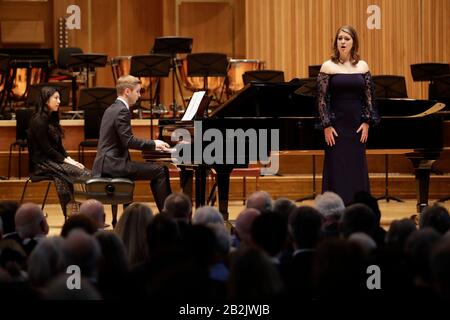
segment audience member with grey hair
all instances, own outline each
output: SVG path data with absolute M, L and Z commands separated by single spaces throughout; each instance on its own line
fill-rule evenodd
M 63 254 L 64 267 L 75 265 L 79 267 L 81 271 L 81 275 L 95 285 L 97 281 L 98 267 L 99 260 L 101 256 L 101 249 L 99 244 L 95 238 L 84 231 L 80 229 L 73 229 L 68 235 L 65 240 L 62 248 Z
M 192 203 L 190 198 L 186 194 L 179 192 L 174 192 L 165 199 L 163 213 L 168 215 L 174 219 L 178 221 L 189 223 L 191 222 L 192 210 Z
M 28 261 L 28 273 L 30 284 L 36 288 L 42 288 L 54 277 L 60 272 L 62 271 L 62 249 L 64 241 L 64 238 L 57 236 L 52 236 L 45 238 L 38 243 L 30 255 Z
M 85 277 L 81 277 L 80 281 L 80 285 L 79 289 L 69 289 L 67 283 L 67 282 L 71 280 L 68 279 L 70 275 L 62 274 L 52 280 L 48 285 L 45 291 L 43 298 L 46 300 L 65 300 L 76 301 L 83 300 L 81 301 L 94 300 L 101 300 L 102 297 L 94 285 L 89 282 Z
M 207 206 L 203 206 L 197 209 L 196 209 L 195 213 L 193 216 L 192 220 L 192 224 L 201 224 L 205 225 L 212 224 L 219 224 L 223 225 L 224 224 L 224 220 L 222 215 L 215 207 Z
M 260 212 L 273 210 L 272 209 L 273 203 L 273 201 L 270 195 L 265 191 L 257 191 L 255 192 L 251 193 L 246 202 L 246 208 L 253 208 L 259 210 Z
M 47 221 L 43 212 L 39 206 L 33 203 L 25 203 L 20 206 L 15 215 L 15 223 L 17 234 L 13 234 L 10 238 L 20 243 L 28 256 L 36 245 L 38 241 L 46 236 L 49 231 L 49 227 Z
M 81 204 L 79 213 L 87 216 L 94 220 L 96 224 L 98 229 L 103 229 L 105 226 L 105 213 L 103 204 L 99 201 L 95 199 L 89 199 L 87 200 Z
M 345 209 L 344 203 L 342 199 L 339 195 L 331 191 L 327 191 L 322 194 L 318 195 L 315 199 L 314 207 L 321 213 L 324 218 L 324 221 L 322 226 L 323 230 L 323 237 L 339 237 L 339 222 Z

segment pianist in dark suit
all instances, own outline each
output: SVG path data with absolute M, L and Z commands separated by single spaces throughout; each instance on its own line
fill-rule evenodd
M 83 164 L 76 161 L 69 156 L 63 146 L 62 141 L 64 134 L 62 127 L 60 126 L 58 113 L 60 101 L 60 94 L 56 88 L 52 87 L 43 87 L 40 94 L 40 98 L 37 105 L 36 111 L 31 118 L 28 131 L 28 143 L 30 158 L 30 170 L 39 175 L 49 175 L 53 177 L 56 189 L 64 216 L 67 217 L 66 210 L 68 204 L 73 202 L 73 184 L 74 180 L 87 178 L 91 176 L 90 170 L 86 169 Z
M 318 90 L 318 105 L 326 143 L 323 174 L 323 191 L 332 191 L 340 195 L 346 205 L 352 202 L 354 194 L 359 191 L 365 191 L 370 192 L 370 188 L 366 156 L 366 144 L 369 132 L 369 127 L 376 124 L 379 120 L 374 101 L 374 93 L 372 80 L 368 65 L 365 61 L 361 60 L 358 51 L 358 37 L 355 29 L 350 26 L 343 26 L 338 29 L 333 43 L 334 49 L 331 58 L 322 64 L 321 70 L 317 78 Z
M 116 87 L 118 98 L 111 106 L 107 108 L 103 116 L 101 125 L 96 158 L 93 165 L 93 172 L 94 176 L 110 177 L 120 177 L 129 178 L 133 180 L 151 180 L 150 185 L 158 210 L 162 211 L 166 197 L 171 193 L 168 169 L 164 166 L 154 163 L 135 162 L 130 160 L 129 149 L 169 151 L 171 146 L 160 140 L 145 140 L 135 137 L 132 132 L 130 106 L 133 106 L 140 97 L 141 81 L 137 78 L 130 75 L 119 77 Z

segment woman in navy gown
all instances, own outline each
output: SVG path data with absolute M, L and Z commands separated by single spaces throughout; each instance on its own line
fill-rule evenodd
M 351 203 L 355 193 L 362 190 L 370 192 L 370 188 L 365 150 L 370 126 L 377 124 L 379 120 L 375 105 L 372 79 L 367 63 L 360 59 L 358 52 L 358 38 L 355 29 L 350 26 L 342 26 L 337 30 L 333 45 L 333 53 L 330 60 L 323 63 L 317 80 L 319 94 L 318 107 L 324 132 L 325 143 L 326 141 L 323 174 L 323 192 L 332 191 L 341 196 L 347 206 Z

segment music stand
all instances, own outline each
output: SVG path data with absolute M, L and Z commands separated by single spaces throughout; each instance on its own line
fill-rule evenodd
M 228 69 L 228 62 L 226 54 L 216 53 L 196 53 L 192 54 L 187 54 L 187 75 L 191 77 L 203 77 L 203 90 L 207 91 L 208 87 L 208 78 L 213 76 L 218 77 L 226 77 Z
M 131 57 L 130 70 L 130 74 L 137 77 L 168 77 L 170 72 L 171 56 L 163 54 L 150 54 L 146 55 L 137 55 Z M 153 126 L 152 122 L 153 118 L 153 93 L 152 82 L 150 78 L 150 118 L 151 116 L 150 133 L 153 140 Z M 142 114 L 141 109 L 139 103 L 139 117 L 142 118 Z
M 375 95 L 376 98 L 407 98 L 407 91 L 405 78 L 403 76 L 389 75 L 374 75 L 372 78 L 374 83 Z M 389 172 L 389 155 L 384 153 L 385 163 L 385 192 L 384 196 L 378 197 L 377 200 L 385 199 L 387 203 L 392 200 L 399 202 L 405 202 L 397 197 L 393 196 L 389 194 L 389 180 L 388 176 Z
M 403 76 L 389 75 L 374 75 L 372 78 L 374 83 L 375 89 L 375 98 L 407 98 L 407 91 L 405 78 Z
M 107 54 L 83 53 L 78 54 L 71 54 L 68 60 L 67 66 L 72 69 L 79 68 L 86 68 L 86 80 L 85 87 L 89 89 L 89 75 L 91 68 L 95 70 L 96 67 L 105 67 L 107 62 Z
M 317 81 L 316 77 L 310 77 L 308 78 L 304 78 L 298 79 L 302 82 L 302 86 L 295 91 L 296 94 L 298 94 L 317 97 Z
M 84 88 L 80 90 L 80 96 L 78 106 L 78 110 L 84 110 L 87 108 L 94 106 L 97 108 L 103 108 L 105 109 L 115 102 L 117 97 L 117 93 L 115 88 L 103 87 L 97 87 L 95 88 Z
M 159 37 L 155 38 L 154 46 L 151 52 L 152 53 L 167 54 L 171 56 L 172 84 L 172 103 L 173 117 L 175 118 L 177 107 L 175 96 L 175 81 L 176 79 L 179 90 L 181 97 L 182 93 L 180 81 L 176 73 L 177 63 L 176 58 L 176 54 L 181 53 L 191 53 L 193 40 L 192 38 L 171 36 L 167 36 L 165 37 Z M 182 97 L 182 102 L 185 109 L 186 107 L 185 102 Z
M 253 70 L 251 71 L 246 71 L 242 76 L 244 85 L 246 85 L 250 82 L 270 82 L 275 83 L 280 82 L 284 82 L 284 73 L 283 71 L 275 70 Z
M 410 65 L 413 81 L 429 81 L 428 95 L 428 99 L 431 99 L 433 96 L 433 91 L 434 79 L 439 76 L 450 74 L 450 65 L 446 63 L 421 63 L 415 64 Z
M 320 71 L 322 65 L 312 65 L 308 66 L 308 77 L 313 78 L 313 77 L 317 77 Z

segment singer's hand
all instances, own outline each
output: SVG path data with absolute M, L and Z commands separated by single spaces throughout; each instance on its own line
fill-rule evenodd
M 338 137 L 336 130 L 332 127 L 331 126 L 324 129 L 324 135 L 326 143 L 330 146 L 334 146 L 335 144 L 335 137 Z
M 366 143 L 368 138 L 369 125 L 366 123 L 362 123 L 359 128 L 358 127 L 357 133 L 361 132 L 361 136 L 360 141 L 362 143 Z

